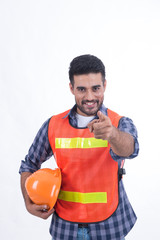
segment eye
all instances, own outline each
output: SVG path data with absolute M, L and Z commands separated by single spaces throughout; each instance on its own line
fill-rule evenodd
M 77 90 L 80 92 L 85 92 L 85 88 L 83 87 L 77 87 Z
M 91 89 L 95 92 L 97 92 L 100 88 L 100 86 L 95 86 Z

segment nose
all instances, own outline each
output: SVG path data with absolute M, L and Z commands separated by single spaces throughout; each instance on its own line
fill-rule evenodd
M 85 95 L 86 100 L 89 100 L 90 101 L 94 99 L 93 92 L 90 90 L 89 89 L 86 93 L 86 97 Z

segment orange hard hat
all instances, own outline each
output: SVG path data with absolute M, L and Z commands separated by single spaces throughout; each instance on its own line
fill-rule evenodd
M 43 168 L 45 169 L 41 169 L 35 172 L 26 179 L 25 185 L 27 192 L 31 200 L 36 204 L 41 205 L 45 204 L 49 206 L 51 210 L 53 208 L 57 200 L 61 184 L 61 173 L 59 168 L 57 168 L 53 170 L 48 168 Z

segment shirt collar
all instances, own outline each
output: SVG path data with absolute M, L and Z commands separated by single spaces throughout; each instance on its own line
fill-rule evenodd
M 68 115 L 70 123 L 72 126 L 77 128 L 77 124 L 76 111 L 77 108 L 76 103 L 73 107 L 65 117 L 67 117 Z M 100 109 L 101 112 L 107 116 L 107 109 L 103 104 Z M 98 119 L 98 118 L 97 114 L 94 119 Z

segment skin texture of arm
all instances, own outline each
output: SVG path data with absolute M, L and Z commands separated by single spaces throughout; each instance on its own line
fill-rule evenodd
M 33 173 L 27 172 L 22 172 L 21 177 L 21 188 L 23 197 L 25 202 L 26 208 L 30 214 L 34 215 L 43 219 L 47 219 L 54 211 L 54 208 L 48 211 L 49 207 L 46 205 L 37 205 L 32 202 L 27 193 L 25 187 L 25 183 L 26 179 Z
M 102 112 L 98 111 L 97 116 L 98 114 L 99 119 L 96 119 L 89 123 L 88 126 L 89 130 L 94 133 L 94 137 L 98 139 L 107 140 L 109 142 L 113 152 L 117 155 L 120 156 L 125 157 L 129 157 L 134 151 L 134 138 L 129 134 L 121 131 L 113 126 L 111 122 L 110 118 L 103 114 Z

